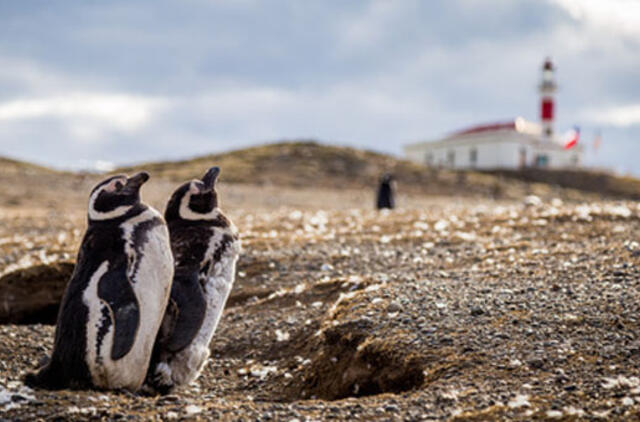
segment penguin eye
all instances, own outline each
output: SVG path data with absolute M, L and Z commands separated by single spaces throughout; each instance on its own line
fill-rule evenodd
M 115 184 L 115 189 L 119 191 L 120 190 L 122 189 L 123 185 L 123 183 L 119 181 L 118 180 Z

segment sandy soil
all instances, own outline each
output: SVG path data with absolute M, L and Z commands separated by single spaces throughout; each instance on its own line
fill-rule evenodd
M 0 420 L 194 419 L 253 420 L 497 420 L 501 419 L 626 420 L 640 419 L 640 358 L 639 319 L 640 209 L 635 202 L 564 203 L 559 200 L 498 202 L 487 199 L 400 197 L 400 210 L 380 213 L 371 211 L 373 192 L 361 190 L 343 191 L 225 185 L 221 187 L 222 203 L 240 230 L 244 247 L 235 287 L 212 346 L 212 358 L 201 378 L 188 388 L 166 397 L 146 397 L 126 392 L 82 391 L 45 392 L 26 389 L 19 380 L 51 349 L 53 325 L 0 325 Z M 8 200 L 0 208 L 0 274 L 37 264 L 72 260 L 84 229 L 86 195 L 95 177 L 55 181 L 54 191 L 46 182 L 23 188 L 17 183 L 3 193 Z M 160 208 L 175 183 L 153 180 L 142 192 L 147 201 Z

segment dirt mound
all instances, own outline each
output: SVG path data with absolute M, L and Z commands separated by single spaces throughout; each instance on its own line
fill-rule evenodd
M 65 288 L 74 268 L 74 264 L 67 262 L 58 262 L 47 265 L 39 265 L 14 271 L 3 276 L 0 280 L 0 323 L 27 324 L 39 323 L 50 324 L 55 324 L 59 306 Z
M 304 360 L 296 367 L 294 380 L 288 384 L 285 390 L 286 400 L 294 400 L 314 398 L 329 400 L 336 400 L 351 397 L 358 397 L 389 393 L 398 393 L 419 388 L 425 382 L 425 359 L 407 340 L 407 333 L 388 330 L 383 337 L 379 335 L 379 322 L 371 318 L 370 295 L 382 286 L 370 280 L 354 283 L 341 283 L 342 293 L 330 296 L 332 305 L 319 320 L 319 329 L 305 337 L 297 336 L 297 344 L 288 346 L 292 350 L 296 350 Z M 391 313 L 398 311 L 392 307 Z
M 370 322 L 365 319 L 361 319 L 329 327 L 321 333 L 319 341 L 315 341 L 311 349 L 316 351 L 310 356 L 312 363 L 304 374 L 302 389 L 304 396 L 299 398 L 316 397 L 331 400 L 387 393 L 397 393 L 414 389 L 420 387 L 424 381 L 423 367 L 420 357 L 409 352 L 407 348 L 400 347 L 401 339 L 389 338 L 377 338 L 372 331 Z

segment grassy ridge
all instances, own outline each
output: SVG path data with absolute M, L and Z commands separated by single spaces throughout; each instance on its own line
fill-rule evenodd
M 501 176 L 530 183 L 534 182 L 560 186 L 566 188 L 570 188 L 582 191 L 595 193 L 605 197 L 640 200 L 640 180 L 632 177 L 624 176 L 616 176 L 602 172 L 588 171 L 576 169 L 556 170 L 546 170 L 532 168 L 528 169 L 513 171 L 505 170 L 497 170 L 490 173 Z
M 61 172 L 47 167 L 18 160 L 2 157 L 0 157 L 0 174 L 34 174 L 38 173 L 45 174 L 59 174 L 63 172 Z
M 629 177 L 620 177 L 605 173 L 582 170 L 551 170 L 529 169 L 521 171 L 500 170 L 492 172 L 455 171 L 431 168 L 384 154 L 347 147 L 331 146 L 308 141 L 304 142 L 287 142 L 263 145 L 185 160 L 147 163 L 117 169 L 116 172 L 130 173 L 142 170 L 150 171 L 154 178 L 163 179 L 176 183 L 201 176 L 209 166 L 217 165 L 222 168 L 221 180 L 226 183 L 312 188 L 345 189 L 371 189 L 376 186 L 381 175 L 389 171 L 395 176 L 400 191 L 404 193 L 454 196 L 471 196 L 505 198 L 518 198 L 528 194 L 534 194 L 544 197 L 556 196 L 568 199 L 581 200 L 597 197 L 629 199 L 640 199 L 640 180 Z M 0 157 L 0 175 L 9 178 L 47 174 L 57 180 L 77 179 L 76 174 L 54 170 L 38 165 Z
M 240 183 L 282 186 L 336 188 L 370 188 L 376 185 L 380 176 L 387 172 L 392 173 L 403 191 L 418 193 L 445 194 L 459 194 L 463 193 L 488 195 L 492 193 L 500 182 L 496 176 L 469 172 L 462 173 L 445 170 L 431 170 L 424 166 L 379 153 L 346 147 L 322 145 L 314 142 L 288 142 L 258 146 L 219 154 L 214 154 L 183 161 L 150 163 L 117 170 L 125 173 L 140 169 L 148 171 L 158 177 L 163 177 L 173 181 L 180 181 L 198 177 L 210 166 L 217 165 L 222 168 L 221 180 L 228 183 Z
M 157 177 L 163 177 L 176 182 L 198 177 L 210 166 L 217 165 L 223 169 L 221 180 L 228 183 L 239 183 L 310 188 L 317 187 L 338 189 L 347 188 L 372 188 L 383 173 L 390 172 L 395 176 L 399 187 L 403 192 L 458 196 L 490 196 L 504 198 L 517 198 L 530 193 L 545 197 L 556 196 L 578 200 L 586 199 L 598 196 L 625 199 L 640 199 L 640 180 L 629 177 L 621 177 L 606 173 L 583 170 L 552 170 L 530 169 L 513 171 L 501 170 L 490 172 L 458 171 L 431 168 L 384 154 L 347 147 L 331 146 L 309 141 L 305 142 L 287 142 L 264 145 L 180 161 L 151 163 L 119 170 L 127 173 L 141 168 L 149 171 Z

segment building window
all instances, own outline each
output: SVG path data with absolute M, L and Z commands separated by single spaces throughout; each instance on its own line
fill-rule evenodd
M 447 152 L 447 165 L 450 167 L 454 167 L 455 165 L 455 151 L 451 151 L 453 150 Z
M 471 168 L 472 167 L 476 167 L 478 158 L 478 152 L 476 148 L 472 148 L 470 151 L 469 159 Z
M 536 167 L 547 167 L 549 164 L 549 159 L 547 155 L 543 154 L 538 154 L 535 159 L 535 163 Z
M 433 163 L 433 154 L 429 152 L 425 154 L 425 164 L 429 166 L 431 166 Z
M 524 147 L 520 149 L 520 153 L 519 166 L 521 168 L 525 168 L 527 165 L 527 151 Z

